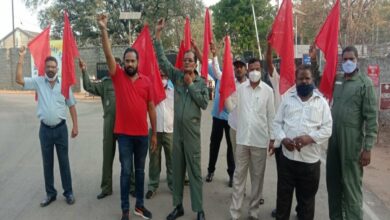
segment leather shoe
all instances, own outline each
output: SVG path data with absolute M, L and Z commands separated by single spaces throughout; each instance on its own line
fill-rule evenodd
M 73 205 L 75 203 L 75 199 L 73 195 L 70 195 L 66 197 L 66 203 L 69 205 Z
M 182 205 L 178 205 L 167 217 L 166 220 L 175 220 L 175 219 L 184 215 L 184 210 Z
M 112 191 L 111 193 L 106 193 L 102 192 L 98 195 L 97 196 L 98 201 L 100 199 L 106 198 L 104 197 L 111 195 L 112 195 Z
M 215 173 L 208 173 L 206 177 L 206 182 L 212 182 L 214 174 Z
M 199 212 L 198 212 L 197 216 L 197 220 L 205 220 L 205 215 L 203 211 Z
M 41 201 L 40 205 L 41 207 L 45 207 L 49 205 L 51 203 L 56 200 L 56 199 L 55 195 L 54 197 L 47 197 L 42 201 Z

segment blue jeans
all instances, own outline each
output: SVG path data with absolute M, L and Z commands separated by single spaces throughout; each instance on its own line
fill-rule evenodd
M 130 173 L 132 169 L 133 161 L 134 157 L 135 175 L 135 181 L 136 203 L 136 207 L 142 207 L 144 203 L 144 180 L 145 174 L 144 170 L 145 166 L 145 161 L 148 149 L 148 136 L 138 136 L 118 135 L 119 156 L 121 164 L 120 186 L 121 192 L 121 205 L 122 211 L 129 211 L 129 199 L 130 177 Z
M 67 123 L 61 122 L 59 126 L 51 128 L 41 123 L 39 133 L 39 137 L 41 145 L 41 149 L 43 162 L 45 185 L 45 189 L 48 197 L 57 197 L 57 192 L 54 186 L 54 177 L 53 173 L 54 157 L 54 147 L 55 147 L 57 154 L 62 184 L 64 191 L 63 195 L 67 197 L 73 194 L 72 189 L 72 184 L 68 153 L 68 132 L 66 124 Z

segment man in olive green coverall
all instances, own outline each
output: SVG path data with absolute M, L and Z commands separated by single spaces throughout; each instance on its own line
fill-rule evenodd
M 112 171 L 113 161 L 115 156 L 116 140 L 114 133 L 113 134 L 115 119 L 115 96 L 112 82 L 111 78 L 107 76 L 103 78 L 100 82 L 92 84 L 87 73 L 87 67 L 84 61 L 83 62 L 80 58 L 79 63 L 80 69 L 82 70 L 83 84 L 84 89 L 90 93 L 97 96 L 101 97 L 104 112 L 103 119 L 104 117 L 103 134 L 103 165 L 102 169 L 101 192 L 97 197 L 97 199 L 101 199 L 107 196 L 112 194 Z M 135 192 L 134 171 L 131 174 L 130 188 L 130 192 Z M 121 63 L 121 59 L 116 58 L 117 63 Z
M 192 210 L 197 213 L 197 219 L 201 220 L 205 219 L 202 203 L 202 181 L 200 161 L 201 161 L 200 129 L 201 115 L 201 109 L 206 109 L 208 104 L 208 90 L 204 80 L 195 71 L 197 59 L 194 51 L 186 51 L 183 58 L 178 58 L 183 60 L 183 67 L 182 71 L 174 68 L 165 56 L 161 42 L 160 36 L 164 25 L 164 20 L 161 19 L 156 26 L 156 34 L 155 47 L 158 60 L 161 69 L 166 73 L 173 83 L 175 87 L 174 100 L 175 101 L 174 108 L 174 120 L 173 149 L 172 155 L 173 167 L 173 202 L 175 209 L 167 216 L 167 220 L 173 220 L 183 215 L 184 211 L 182 204 L 185 174 L 186 168 L 189 176 Z
M 376 139 L 377 131 L 377 105 L 375 92 L 373 84 L 369 78 L 357 68 L 357 63 L 358 53 L 355 47 L 349 46 L 344 49 L 342 53 L 342 67 L 344 75 L 336 78 L 334 87 L 332 111 L 333 123 L 333 128 L 332 135 L 329 141 L 326 168 L 326 175 L 329 204 L 329 215 L 332 220 L 344 219 L 349 220 L 363 220 L 362 201 L 362 185 L 363 167 L 369 165 L 371 156 L 370 150 L 373 146 Z

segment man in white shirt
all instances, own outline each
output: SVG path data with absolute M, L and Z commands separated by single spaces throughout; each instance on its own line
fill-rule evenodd
M 162 101 L 156 106 L 157 124 L 157 149 L 153 152 L 149 149 L 149 155 L 150 159 L 149 164 L 149 178 L 148 191 L 145 195 L 146 199 L 151 199 L 154 195 L 159 186 L 160 177 L 161 169 L 161 152 L 163 147 L 164 149 L 166 165 L 166 173 L 168 186 L 171 192 L 173 190 L 172 181 L 172 156 L 173 134 L 174 103 L 174 90 L 173 86 L 170 82 L 167 75 L 160 70 L 161 72 L 162 83 L 165 89 L 166 97 L 167 98 Z
M 274 104 L 274 94 L 272 88 L 261 81 L 261 72 L 257 70 L 252 70 L 248 75 L 250 81 L 240 85 L 237 90 L 237 102 L 232 101 L 232 106 L 227 105 L 229 112 L 237 106 L 237 128 L 236 141 L 237 143 L 235 155 L 236 161 L 236 168 L 234 174 L 232 202 L 230 208 L 232 219 L 239 219 L 241 215 L 241 209 L 243 202 L 248 169 L 251 177 L 251 198 L 249 212 L 249 219 L 253 220 L 258 218 L 258 214 L 262 192 L 267 153 L 267 147 L 273 147 L 273 140 L 272 123 L 275 115 Z
M 282 153 L 279 159 L 277 193 L 277 203 L 276 220 L 289 220 L 293 194 L 295 189 L 299 208 L 298 213 L 298 219 L 314 219 L 315 201 L 315 196 L 318 189 L 320 173 L 321 144 L 327 141 L 331 134 L 332 130 L 332 119 L 330 109 L 326 101 L 319 92 L 315 89 L 311 66 L 307 65 L 300 65 L 296 71 L 296 91 L 287 94 L 282 101 L 275 117 L 273 130 L 276 140 L 282 142 Z M 269 150 L 273 153 L 273 148 Z

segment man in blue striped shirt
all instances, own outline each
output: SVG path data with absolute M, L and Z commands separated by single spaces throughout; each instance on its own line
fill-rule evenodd
M 19 58 L 16 71 L 16 82 L 21 85 L 26 90 L 36 90 L 38 97 L 37 115 L 41 123 L 39 133 L 42 154 L 44 173 L 46 197 L 40 204 L 41 207 L 44 207 L 56 200 L 57 192 L 54 186 L 53 163 L 54 165 L 54 146 L 55 146 L 58 158 L 62 184 L 64 191 L 63 195 L 65 196 L 66 202 L 70 205 L 74 204 L 75 200 L 73 193 L 71 175 L 68 154 L 68 132 L 66 122 L 67 115 L 66 108 L 70 108 L 69 109 L 73 124 L 71 135 L 72 139 L 78 135 L 78 130 L 77 115 L 75 106 L 76 101 L 70 88 L 68 100 L 61 93 L 61 83 L 57 77 L 58 67 L 56 58 L 50 56 L 45 59 L 45 76 L 31 77 L 23 77 L 22 70 L 23 63 L 26 52 L 25 47 L 21 47 L 19 53 Z

